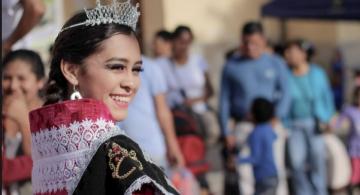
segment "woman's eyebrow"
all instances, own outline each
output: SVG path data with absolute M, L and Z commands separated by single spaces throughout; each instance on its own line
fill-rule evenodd
M 128 60 L 124 58 L 120 58 L 115 57 L 111 58 L 105 61 L 107 62 L 116 61 L 120 61 L 126 63 L 128 63 Z
M 142 65 L 143 63 L 143 61 L 141 60 L 134 63 L 136 65 Z

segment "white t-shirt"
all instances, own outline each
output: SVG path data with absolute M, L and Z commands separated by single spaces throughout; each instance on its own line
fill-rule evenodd
M 198 98 L 204 96 L 206 80 L 205 77 L 205 73 L 208 68 L 208 64 L 202 56 L 194 54 L 191 54 L 188 59 L 187 63 L 180 65 L 176 64 L 169 59 L 162 58 L 158 60 L 165 74 L 168 86 L 167 100 L 171 108 L 172 106 L 183 103 L 184 99 L 180 92 L 180 88 L 184 90 L 187 98 Z M 192 106 L 193 110 L 198 113 L 202 113 L 206 111 L 206 102 L 199 102 Z

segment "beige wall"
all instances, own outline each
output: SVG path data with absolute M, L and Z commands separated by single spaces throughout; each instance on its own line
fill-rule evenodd
M 143 36 L 143 44 L 146 46 L 142 49 L 144 49 L 145 53 L 150 55 L 151 53 L 151 44 L 153 36 L 158 30 L 163 28 L 164 26 L 164 15 L 163 0 L 144 0 L 140 2 L 141 4 L 141 12 L 142 10 L 141 16 Z
M 336 22 L 329 21 L 307 20 L 289 20 L 286 26 L 287 32 L 286 36 L 290 39 L 299 38 L 303 38 L 311 42 L 315 45 L 317 51 L 314 61 L 326 67 L 328 66 L 334 55 L 334 50 L 336 46 L 337 42 L 337 26 Z

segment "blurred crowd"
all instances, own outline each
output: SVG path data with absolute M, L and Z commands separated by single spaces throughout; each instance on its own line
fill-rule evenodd
M 208 175 L 212 170 L 212 161 L 206 157 L 209 148 L 216 144 L 223 148 L 215 158 L 222 158 L 224 179 L 223 184 L 223 194 L 278 194 L 321 195 L 341 193 L 356 194 L 360 183 L 360 70 L 353 74 L 354 89 L 351 102 L 345 102 L 343 96 L 344 85 L 341 66 L 333 65 L 331 80 L 323 65 L 314 63 L 312 58 L 315 53 L 315 45 L 303 39 L 291 40 L 275 47 L 267 41 L 263 27 L 259 22 L 250 21 L 241 28 L 241 45 L 224 54 L 225 62 L 221 75 L 220 88 L 216 91 L 212 85 L 207 60 L 200 54 L 192 52 L 191 47 L 195 37 L 190 27 L 181 25 L 172 31 L 160 30 L 154 35 L 151 57 L 143 55 L 144 70 L 141 74 L 141 86 L 134 100 L 130 105 L 128 119 L 117 124 L 147 152 L 154 162 L 161 166 L 182 194 L 214 194 Z M 42 93 L 46 85 L 45 65 L 37 52 L 29 49 L 11 49 L 39 22 L 44 11 L 44 7 L 41 1 L 25 1 L 3 1 L 2 46 L 2 113 L 3 135 L 2 146 L 3 194 L 31 194 L 31 137 L 28 116 L 29 111 L 39 108 L 44 102 Z M 15 22 L 14 5 L 22 7 L 23 12 L 19 21 Z M 218 107 L 213 107 L 208 101 L 217 94 Z

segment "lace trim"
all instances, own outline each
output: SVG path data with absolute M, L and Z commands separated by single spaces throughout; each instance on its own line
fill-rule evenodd
M 33 191 L 35 193 L 55 192 L 56 190 L 66 189 L 70 195 L 72 194 L 91 160 L 101 144 L 110 138 L 118 135 L 125 134 L 123 130 L 115 126 L 113 122 L 100 119 L 94 121 L 86 119 L 80 122 L 75 122 L 69 125 L 68 127 L 64 125 L 58 128 L 54 127 L 50 129 L 44 129 L 32 135 L 32 150 L 34 163 L 32 175 Z
M 154 184 L 161 193 L 161 195 L 174 195 L 174 194 L 169 192 L 162 186 L 148 176 L 146 175 L 143 176 L 135 180 L 127 190 L 126 190 L 124 195 L 132 195 L 132 193 L 136 191 L 141 190 L 141 187 L 145 184 L 150 184 L 150 183 Z M 175 189 L 170 183 L 167 184 L 171 186 Z M 168 180 L 167 181 L 168 183 Z

